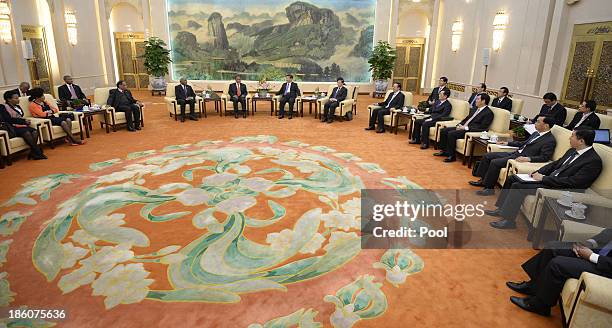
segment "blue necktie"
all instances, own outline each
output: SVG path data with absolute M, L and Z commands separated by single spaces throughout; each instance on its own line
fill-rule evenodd
M 287 83 L 286 88 L 285 95 L 289 93 L 290 85 L 291 84 Z
M 610 252 L 612 249 L 612 241 L 611 241 L 599 251 L 599 255 L 602 256 L 607 256 Z

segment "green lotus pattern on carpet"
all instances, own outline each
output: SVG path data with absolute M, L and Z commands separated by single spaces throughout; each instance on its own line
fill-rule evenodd
M 234 138 L 230 141 L 210 140 L 131 153 L 124 159 L 113 159 L 91 165 L 88 174 L 55 174 L 33 179 L 3 205 L 8 211 L 0 219 L 0 266 L 4 262 L 12 240 L 8 238 L 17 232 L 22 223 L 50 205 L 57 207 L 37 238 L 32 249 L 32 261 L 36 269 L 65 294 L 89 285 L 94 296 L 102 296 L 107 310 L 122 304 L 138 303 L 145 299 L 169 302 L 197 302 L 230 303 L 240 302 L 242 294 L 270 290 L 285 291 L 288 285 L 323 276 L 341 267 L 360 253 L 360 190 L 371 187 L 404 189 L 421 188 L 404 177 L 387 177 L 385 171 L 376 163 L 366 163 L 353 154 L 340 152 L 325 146 L 313 146 L 297 141 L 279 142 L 275 136 L 261 135 Z M 375 318 L 386 311 L 388 304 L 380 285 L 371 275 L 362 275 L 352 283 L 323 299 L 337 307 L 329 322 L 336 327 L 349 327 L 359 320 Z M 372 267 L 386 270 L 386 280 L 397 288 L 411 274 L 422 271 L 423 261 L 411 250 L 388 250 Z M 251 327 L 318 327 L 315 309 L 298 309 L 294 313 Z M 3 271 L 0 275 L 0 306 L 10 305 L 15 294 L 10 289 L 9 274 Z M 194 237 L 160 239 L 161 234 L 150 231 L 164 231 L 165 225 L 191 230 Z M 307 203 L 298 213 L 291 203 L 294 198 Z M 58 196 L 53 204 L 46 204 L 52 194 Z

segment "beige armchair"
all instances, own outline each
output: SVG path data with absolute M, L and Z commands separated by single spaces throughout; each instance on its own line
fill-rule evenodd
M 589 205 L 595 205 L 612 208 L 612 148 L 605 145 L 598 144 L 594 144 L 593 148 L 602 159 L 603 169 L 601 173 L 591 186 L 583 193 L 571 192 L 573 200 Z M 563 191 L 550 189 L 538 189 L 536 195 L 530 195 L 526 197 L 521 207 L 521 211 L 534 228 L 537 226 L 541 217 L 542 201 L 545 197 L 551 197 L 558 198 L 562 197 Z M 541 165 L 537 167 L 531 166 L 528 171 L 532 172 L 538 169 Z M 568 229 L 565 233 L 569 235 L 577 233 Z M 548 229 L 553 227 L 547 224 L 543 228 Z M 567 150 L 569 142 L 562 146 Z M 557 147 L 559 147 L 560 140 L 557 137 Z M 569 228 L 582 228 L 579 226 L 572 226 Z M 554 159 L 557 154 L 557 148 L 553 157 Z M 519 166 L 520 170 L 524 170 L 523 166 Z M 522 164 L 537 164 L 535 163 L 519 163 Z M 571 136 L 571 131 L 567 133 Z M 518 172 L 521 173 L 528 173 L 528 172 Z
M 338 107 L 336 107 L 334 115 L 341 117 L 345 117 L 346 113 L 352 112 L 355 114 L 356 101 L 355 94 L 358 87 L 354 86 L 345 86 L 347 89 L 347 96 L 345 100 L 341 101 Z M 336 85 L 331 85 L 328 90 L 328 92 L 325 97 L 317 100 L 318 105 L 317 107 L 319 118 L 324 112 L 324 106 L 329 100 L 330 96 L 331 96 Z
M 603 114 L 596 114 L 600 119 L 601 124 L 600 125 L 600 129 L 612 129 L 612 116 L 607 115 Z
M 511 113 L 514 115 L 521 115 L 523 108 L 524 104 L 524 100 L 516 98 L 512 98 L 512 108 Z
M 105 106 L 109 96 L 110 90 L 115 89 L 115 87 L 104 87 L 102 88 L 96 88 L 94 91 L 94 97 L 95 103 L 101 106 L 106 108 L 106 118 L 103 123 L 101 119 L 100 121 L 101 126 L 106 128 L 107 133 L 109 133 L 109 126 L 112 128 L 113 132 L 116 132 L 116 126 L 127 124 L 125 113 L 123 112 L 116 111 L 115 108 L 109 106 Z M 145 105 L 141 109 L 141 126 L 144 127 L 145 115 Z
M 487 130 L 489 134 L 495 134 L 501 137 L 509 137 L 510 135 L 509 126 L 511 114 L 505 109 L 489 106 L 489 107 L 493 112 L 494 118 L 488 130 Z M 480 132 L 467 132 L 464 138 L 457 140 L 456 147 L 456 152 L 463 155 L 463 162 L 465 165 L 466 157 L 472 153 L 473 142 L 471 138 L 480 136 Z M 474 149 L 474 155 L 482 155 L 486 150 L 478 150 Z
M 223 93 L 220 97 L 223 104 L 224 115 L 227 115 L 227 111 L 228 105 L 231 101 L 229 94 L 229 87 L 231 83 L 232 82 L 228 82 L 224 89 Z M 251 102 L 253 95 L 249 93 L 247 93 L 245 100 L 246 102 L 246 110 L 248 114 L 248 112 L 251 105 Z M 248 92 L 249 86 L 249 85 L 245 83 L 247 87 L 247 92 Z
M 396 135 L 399 127 L 402 126 L 407 130 L 412 123 L 412 120 L 406 117 L 407 116 L 397 115 L 397 113 L 401 112 L 401 109 L 392 109 L 391 115 L 385 115 L 384 119 L 385 125 L 390 127 Z M 413 95 L 411 92 L 403 91 L 402 92 L 404 95 L 404 102 L 403 107 L 410 106 L 413 104 Z
M 272 95 L 273 93 L 273 106 L 272 110 L 273 114 L 276 114 L 276 112 L 279 108 L 280 104 L 280 100 L 282 96 L 283 95 L 275 95 L 277 94 L 271 92 Z M 298 87 L 298 95 L 297 95 L 293 109 L 293 112 L 295 112 L 299 115 L 300 106 L 301 102 L 302 94 L 301 90 Z M 274 88 L 270 90 L 275 90 L 279 88 Z M 320 105 L 319 108 L 323 108 Z M 288 107 L 287 110 L 288 112 Z
M 570 124 L 573 119 L 575 115 L 578 111 L 577 109 L 571 108 L 566 107 L 566 113 L 567 113 L 565 121 L 563 125 L 564 126 L 566 126 Z
M 8 132 L 4 130 L 0 130 L 0 169 L 3 169 L 5 166 L 5 161 L 8 166 L 12 166 L 13 157 L 18 153 L 25 150 L 29 150 L 29 147 L 22 137 L 18 137 L 10 138 Z M 41 131 L 42 127 L 45 123 L 32 118 L 28 118 L 31 122 L 30 127 L 37 129 L 39 137 L 38 140 L 38 144 L 42 144 Z
M 585 272 L 577 279 L 568 279 L 565 284 L 560 296 L 560 305 L 564 327 L 572 328 L 589 327 L 612 327 L 612 279 L 586 272 Z
M 430 129 L 430 133 L 429 138 L 434 141 L 434 147 L 437 148 L 437 144 L 440 139 L 440 132 L 443 128 L 448 127 L 455 126 L 469 114 L 470 105 L 467 101 L 453 98 L 446 99 L 451 103 L 452 107 L 451 114 L 452 120 L 446 121 L 441 121 L 436 123 L 436 129 Z
M 168 83 L 166 90 L 166 95 L 164 98 L 170 117 L 174 117 L 175 121 L 178 120 L 178 114 L 180 114 L 180 105 L 176 102 L 175 87 L 180 83 Z M 193 112 L 198 113 L 200 119 L 202 116 L 202 107 L 203 109 L 202 103 L 203 99 L 199 96 L 196 96 L 195 99 L 196 105 Z M 204 111 L 204 117 L 206 117 L 206 113 Z
M 29 110 L 30 103 L 27 97 L 20 97 L 20 101 L 19 105 L 23 109 L 25 117 L 39 123 L 41 128 L 39 133 L 43 141 L 50 145 L 51 148 L 54 148 L 54 142 L 58 140 L 63 140 L 67 135 L 63 129 L 59 126 L 55 126 L 51 124 L 51 120 L 40 118 L 33 118 Z M 82 140 L 84 137 L 83 130 L 84 126 L 83 115 L 81 112 L 73 111 L 59 111 L 56 116 L 60 113 L 72 113 L 75 119 L 72 122 L 71 131 L 73 135 L 78 134 Z M 57 106 L 57 103 L 51 94 L 45 94 L 45 101 L 53 106 Z

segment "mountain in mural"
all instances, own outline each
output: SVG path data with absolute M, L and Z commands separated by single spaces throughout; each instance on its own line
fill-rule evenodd
M 280 79 L 287 73 L 293 73 L 298 80 L 313 81 L 334 81 L 336 77 L 342 75 L 351 81 L 369 80 L 366 60 L 372 48 L 373 26 L 361 24 L 368 21 L 368 13 L 358 12 L 354 14 L 320 7 L 304 1 L 297 1 L 287 5 L 282 13 L 272 11 L 261 14 L 254 14 L 254 10 L 247 13 L 226 13 L 230 19 L 223 16 L 223 10 L 215 11 L 208 15 L 201 11 L 190 14 L 183 10 L 168 12 L 171 26 L 173 57 L 175 74 L 194 79 L 228 79 L 241 72 L 248 80 L 258 80 L 263 77 L 270 79 Z M 194 0 L 194 2 L 205 3 L 212 0 Z M 177 30 L 182 26 L 187 26 L 182 30 Z

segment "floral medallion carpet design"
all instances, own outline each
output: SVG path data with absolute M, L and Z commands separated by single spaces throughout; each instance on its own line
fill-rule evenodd
M 388 177 L 380 165 L 364 162 L 355 155 L 297 141 L 280 141 L 274 136 L 260 135 L 234 138 L 230 140 L 209 140 L 132 153 L 124 159 L 114 159 L 90 165 L 90 172 L 81 175 L 61 173 L 36 178 L 24 184 L 22 189 L 3 203 L 0 220 L 0 306 L 27 309 L 27 304 L 14 304 L 19 291 L 11 289 L 11 279 L 31 265 L 47 282 L 47 286 L 30 286 L 34 289 L 58 289 L 65 295 L 84 289 L 92 290 L 90 296 L 102 302 L 106 310 L 148 301 L 213 303 L 226 304 L 228 312 L 246 296 L 266 292 L 281 301 L 295 304 L 295 312 L 263 322 L 250 321 L 250 327 L 352 327 L 357 321 L 379 318 L 390 306 L 381 287 L 384 283 L 399 289 L 408 276 L 422 270 L 424 265 L 419 256 L 408 249 L 377 251 L 377 261 L 362 256 L 360 237 L 360 191 L 366 188 L 421 188 L 404 177 Z M 355 261 L 367 271 L 332 294 L 321 295 L 319 308 L 302 308 L 299 299 L 283 300 L 284 293 L 303 282 L 333 276 L 338 269 Z M 8 259 L 15 241 L 23 237 L 19 228 L 29 219 L 41 223 L 38 234 L 30 244 L 31 261 L 13 265 Z M 2 318 L 0 327 L 26 326 L 35 327 L 54 326 L 54 321 Z M 325 318 L 318 314 L 324 307 L 333 307 L 332 315 Z

